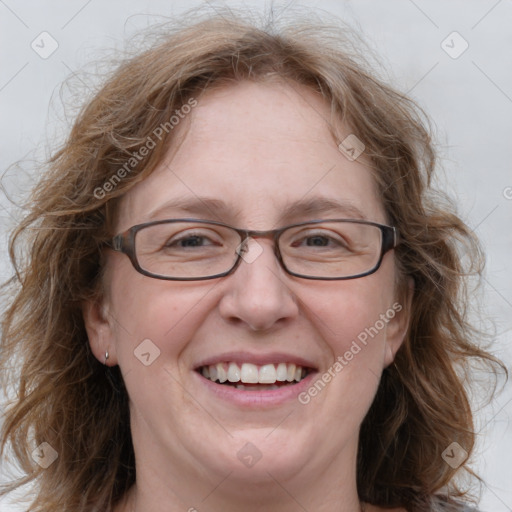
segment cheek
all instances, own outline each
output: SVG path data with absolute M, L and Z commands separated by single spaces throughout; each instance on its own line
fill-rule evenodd
M 354 338 L 365 328 L 374 323 L 382 309 L 382 304 L 373 298 L 351 294 L 340 294 L 336 301 L 326 304 L 325 308 L 323 309 L 326 327 L 330 335 L 326 334 L 326 339 L 337 339 Z
M 145 356 L 146 360 L 154 360 L 156 367 L 165 361 L 166 366 L 175 364 L 179 355 L 202 322 L 200 303 L 209 290 L 210 286 L 176 283 L 147 278 L 141 275 L 130 276 L 131 279 L 122 279 L 120 274 L 112 277 L 112 312 L 115 328 L 115 341 L 119 364 L 124 373 L 140 363 L 141 355 L 149 352 L 150 356 Z
M 299 402 L 306 407 L 305 413 L 318 418 L 322 417 L 323 427 L 330 432 L 330 437 L 338 450 L 342 449 L 347 438 L 354 435 L 371 405 L 376 393 L 384 363 L 386 348 L 386 327 L 394 315 L 393 304 L 393 289 L 388 286 L 391 281 L 387 275 L 378 273 L 356 280 L 351 280 L 317 287 L 308 294 L 307 311 L 309 315 L 308 319 L 315 327 L 330 356 L 327 366 L 298 397 Z
M 380 362 L 383 354 L 386 336 L 386 327 L 394 312 L 392 308 L 394 292 L 392 284 L 393 280 L 388 273 L 381 272 L 360 279 L 334 283 L 330 283 L 326 286 L 311 287 L 307 295 L 308 299 L 306 305 L 305 312 L 320 334 L 320 338 L 326 343 L 334 361 L 339 356 L 344 356 L 350 362 L 358 360 L 358 364 L 367 364 L 376 359 Z

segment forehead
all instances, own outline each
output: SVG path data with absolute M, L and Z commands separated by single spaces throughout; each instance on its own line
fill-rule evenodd
M 329 131 L 331 116 L 329 104 L 313 91 L 299 84 L 242 82 L 231 86 L 209 91 L 199 99 L 198 104 L 178 128 L 183 137 L 179 146 L 171 147 L 169 153 L 151 175 L 128 192 L 121 202 L 119 214 L 119 230 L 156 218 L 172 218 L 189 213 L 202 218 L 206 217 L 254 229 L 264 229 L 303 218 L 322 218 L 322 198 L 330 217 L 351 216 L 381 222 L 386 219 L 378 197 L 372 173 L 363 156 L 352 162 L 338 149 L 338 144 Z M 338 122 L 340 138 L 348 136 L 351 131 Z M 341 203 L 338 213 L 334 204 Z

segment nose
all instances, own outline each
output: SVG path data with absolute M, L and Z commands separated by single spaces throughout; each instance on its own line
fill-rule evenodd
M 226 290 L 221 300 L 219 307 L 222 317 L 232 323 L 244 324 L 254 331 L 268 331 L 278 324 L 282 324 L 298 316 L 298 302 L 289 286 L 289 278 L 280 265 L 273 250 L 273 244 L 271 240 L 250 238 L 247 242 L 240 264 L 232 274 L 226 277 Z

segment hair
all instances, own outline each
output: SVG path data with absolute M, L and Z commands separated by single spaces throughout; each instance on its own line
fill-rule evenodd
M 263 82 L 277 79 L 314 90 L 330 105 L 333 120 L 342 121 L 363 143 L 389 222 L 398 228 L 402 242 L 394 249 L 401 296 L 406 297 L 411 277 L 414 282 L 408 332 L 393 364 L 384 370 L 376 396 L 361 426 L 357 468 L 358 492 L 362 500 L 383 507 L 401 506 L 411 511 L 430 510 L 435 494 L 443 493 L 447 502 L 464 497 L 467 491 L 456 485 L 454 475 L 463 467 L 473 474 L 465 462 L 458 470 L 445 463 L 441 454 L 454 440 L 471 455 L 476 440 L 467 386 L 476 367 L 495 377 L 504 366 L 481 345 L 481 338 L 469 320 L 468 276 L 481 274 L 484 256 L 473 233 L 432 188 L 437 165 L 431 126 L 425 114 L 413 101 L 377 78 L 353 44 L 354 38 L 344 27 L 295 18 L 289 23 L 268 20 L 260 24 L 226 11 L 167 29 L 150 47 L 123 59 L 97 92 L 81 109 L 65 142 L 46 163 L 45 171 L 28 200 L 28 212 L 10 236 L 9 253 L 16 275 L 3 287 L 10 300 L 2 321 L 1 361 L 6 381 L 16 392 L 4 414 L 0 445 L 4 455 L 8 447 L 25 476 L 4 487 L 3 494 L 30 482 L 37 484 L 29 512 L 110 510 L 136 481 L 135 462 L 130 430 L 128 396 L 118 367 L 105 367 L 91 354 L 81 309 L 85 301 L 99 300 L 104 292 L 102 247 L 110 237 L 118 199 L 155 169 L 176 137 L 170 127 L 156 138 L 155 128 L 166 125 L 177 109 L 214 87 L 224 87 L 245 80 Z M 31 451 L 44 440 L 58 452 L 58 459 L 45 470 L 31 459 Z M 152 138 L 154 147 L 125 173 L 118 172 Z

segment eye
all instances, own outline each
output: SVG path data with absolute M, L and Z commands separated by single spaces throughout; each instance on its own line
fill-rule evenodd
M 217 236 L 212 232 L 207 234 L 196 230 L 188 230 L 177 236 L 172 236 L 164 243 L 164 248 L 189 248 L 210 246 L 217 245 L 222 245 L 222 241 L 221 237 Z
M 332 238 L 326 236 L 320 235 L 313 235 L 315 236 L 310 236 L 306 238 L 307 242 L 306 243 L 307 246 L 326 247 L 329 243 L 329 241 L 332 241 Z
M 302 246 L 311 247 L 319 247 L 344 248 L 348 249 L 348 243 L 343 237 L 336 233 L 330 231 L 327 233 L 324 231 L 305 233 L 300 233 L 301 237 L 295 240 L 291 245 L 294 247 Z

